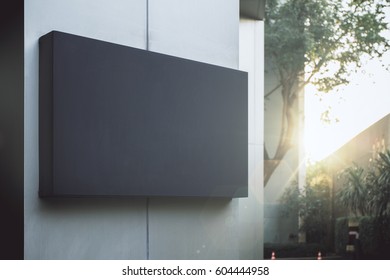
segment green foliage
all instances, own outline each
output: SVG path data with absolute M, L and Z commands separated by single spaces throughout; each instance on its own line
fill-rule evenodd
M 384 10 L 388 3 L 383 0 L 361 1 L 347 0 L 343 1 L 335 0 L 268 0 L 266 5 L 265 38 L 265 59 L 272 61 L 267 65 L 274 65 L 283 85 L 290 80 L 298 81 L 306 70 L 306 79 L 304 83 L 311 82 L 316 85 L 319 91 L 326 92 L 340 85 L 348 84 L 350 72 L 362 66 L 361 62 L 363 55 L 368 58 L 381 57 L 389 47 L 387 40 L 382 33 L 388 29 L 386 24 Z
M 390 152 L 388 149 L 386 152 L 378 154 L 378 158 L 374 161 L 374 166 L 367 177 L 368 183 L 368 187 L 370 187 L 372 191 L 370 198 L 370 205 L 374 212 L 376 217 L 386 216 L 390 216 Z
M 342 218 L 337 218 L 335 224 L 335 250 L 336 254 L 343 256 L 347 255 L 346 254 L 346 246 L 348 243 L 348 218 L 346 217 L 340 217 Z
M 363 259 L 386 259 L 390 258 L 390 164 L 390 151 L 388 150 L 382 153 L 379 153 L 377 158 L 372 163 L 366 173 L 363 168 L 356 166 L 347 169 L 342 173 L 345 179 L 345 183 L 343 187 L 338 193 L 338 202 L 348 208 L 356 215 L 362 215 L 369 214 L 369 217 L 359 217 L 359 232 L 362 255 Z M 346 218 L 336 220 L 335 246 L 338 253 L 345 252 L 346 241 L 345 237 L 348 233 Z
M 307 170 L 306 183 L 304 187 L 300 190 L 296 183 L 287 189 L 282 196 L 281 201 L 284 206 L 285 213 L 297 212 L 302 220 L 300 231 L 305 232 L 306 236 L 307 242 L 320 243 L 325 243 L 328 232 L 328 226 L 330 225 L 331 213 L 331 204 L 330 181 L 325 171 L 325 167 L 318 163 L 310 166 Z
M 378 218 L 365 216 L 357 218 L 359 223 L 359 238 L 361 250 L 360 255 L 361 259 L 390 259 L 390 218 Z M 345 257 L 347 256 L 346 247 L 348 243 L 348 220 L 351 218 L 345 217 L 336 219 L 335 234 L 335 250 L 338 255 Z
M 382 33 L 388 29 L 385 19 L 385 8 L 389 5 L 388 1 L 382 0 L 275 0 L 266 0 L 265 32 L 265 58 L 266 70 L 274 75 L 279 83 L 265 86 L 271 89 L 264 94 L 266 99 L 272 94 L 279 92 L 282 98 L 280 139 L 274 154 L 270 154 L 266 144 L 264 150 L 264 186 L 266 186 L 271 176 L 286 154 L 295 144 L 294 137 L 298 128 L 297 119 L 296 102 L 298 95 L 306 85 L 310 83 L 315 85 L 320 92 L 327 92 L 339 86 L 348 84 L 350 74 L 362 66 L 362 61 L 367 59 L 380 58 L 389 48 L 389 43 Z
M 375 219 L 371 217 L 363 217 L 360 219 L 359 226 L 359 238 L 360 240 L 362 253 L 366 258 L 374 256 L 379 249 L 380 251 L 379 244 L 380 237 L 379 232 L 379 228 Z
M 366 180 L 366 176 L 363 168 L 356 165 L 355 165 L 344 170 L 341 174 L 344 183 L 342 188 L 338 191 L 337 196 L 337 202 L 340 206 L 348 208 L 353 213 L 357 216 L 362 215 L 366 215 L 370 213 L 368 196 L 371 194 L 367 185 Z
M 357 216 L 360 215 L 368 215 L 376 217 L 389 216 L 390 214 L 390 152 L 388 149 L 386 152 L 378 154 L 378 158 L 374 160 L 374 161 L 366 173 L 363 168 L 356 165 L 350 167 L 343 171 L 341 177 L 344 178 L 344 183 L 342 188 L 338 191 L 336 200 L 339 205 L 347 208 Z

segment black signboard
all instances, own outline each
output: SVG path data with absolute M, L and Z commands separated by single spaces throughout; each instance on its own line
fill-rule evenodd
M 163 196 L 198 197 L 246 197 L 248 188 L 248 118 L 247 73 L 231 69 L 96 40 L 54 31 L 39 38 L 39 85 L 40 89 L 39 118 L 39 157 L 40 179 L 39 195 L 43 197 L 116 196 L 155 197 Z

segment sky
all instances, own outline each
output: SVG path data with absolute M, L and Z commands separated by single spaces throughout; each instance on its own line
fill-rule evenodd
M 311 161 L 321 160 L 335 151 L 355 136 L 380 119 L 390 113 L 390 70 L 386 70 L 379 60 L 372 60 L 367 62 L 359 72 L 352 75 L 350 84 L 337 92 L 336 91 L 326 94 L 318 95 L 317 91 L 310 85 L 305 88 L 305 137 L 306 157 Z M 325 123 L 321 121 L 321 113 L 327 110 L 329 108 L 331 123 Z M 383 58 L 383 64 L 390 65 L 390 51 Z M 390 40 L 390 31 L 385 34 Z M 390 23 L 390 13 L 387 16 Z

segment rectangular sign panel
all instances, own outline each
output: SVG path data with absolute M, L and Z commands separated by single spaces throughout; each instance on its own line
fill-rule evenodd
M 247 73 L 235 70 L 68 34 L 54 31 L 40 38 L 39 60 L 40 90 L 39 128 L 40 146 L 40 186 L 39 193 L 41 197 L 86 196 L 130 196 L 153 197 L 158 196 L 203 197 L 246 197 L 248 190 L 248 121 Z

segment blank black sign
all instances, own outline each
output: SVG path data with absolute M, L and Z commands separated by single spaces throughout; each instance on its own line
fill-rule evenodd
M 54 31 L 40 38 L 40 82 L 40 192 L 40 196 L 143 196 L 222 197 L 246 197 L 248 191 L 248 118 L 247 73 L 235 70 L 114 44 Z

